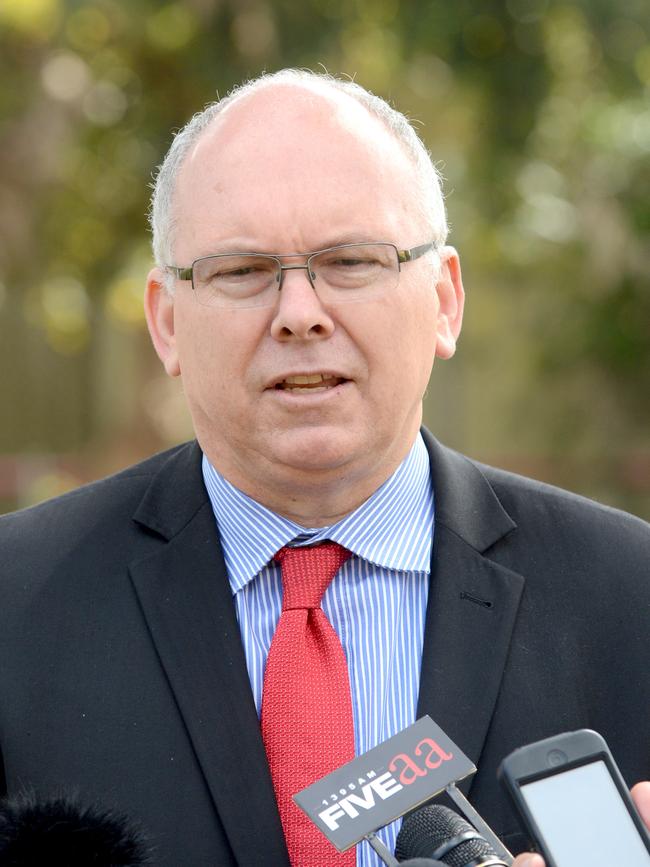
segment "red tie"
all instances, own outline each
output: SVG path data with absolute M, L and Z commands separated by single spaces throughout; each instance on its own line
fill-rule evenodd
M 341 566 L 352 554 L 332 541 L 311 547 L 283 548 L 274 557 L 281 564 L 283 585 L 283 608 L 268 654 L 264 678 L 261 720 L 262 733 L 292 867 L 354 867 L 356 861 L 355 848 L 341 855 L 292 800 L 293 795 L 354 757 L 354 731 L 348 671 L 344 651 L 339 639 L 320 606 L 324 592 Z

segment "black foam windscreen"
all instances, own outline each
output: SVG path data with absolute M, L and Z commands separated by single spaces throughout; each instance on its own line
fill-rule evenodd
M 39 800 L 34 795 L 26 794 L 0 803 L 0 867 L 40 867 L 44 865 L 64 865 L 72 867 L 137 867 L 151 863 L 145 838 L 139 827 L 124 815 L 95 806 L 82 806 L 73 799 L 64 797 Z

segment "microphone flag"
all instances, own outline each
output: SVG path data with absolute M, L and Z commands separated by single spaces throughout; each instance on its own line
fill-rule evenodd
M 381 828 L 443 791 L 447 786 L 477 772 L 473 763 L 429 716 L 424 716 L 412 725 L 294 795 L 294 800 L 336 848 L 343 852 Z

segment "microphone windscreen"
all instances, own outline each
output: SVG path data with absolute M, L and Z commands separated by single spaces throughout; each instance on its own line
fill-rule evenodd
M 420 857 L 437 857 L 441 862 L 449 867 L 468 867 L 472 865 L 490 864 L 499 865 L 504 863 L 498 857 L 492 846 L 462 817 L 450 809 L 441 805 L 430 805 L 420 809 L 405 818 L 396 841 L 395 856 L 399 862 Z M 440 851 L 449 844 L 448 851 Z
M 56 864 L 71 867 L 135 867 L 150 864 L 148 847 L 143 834 L 139 827 L 124 815 L 98 807 L 81 806 L 73 799 L 61 797 L 40 801 L 33 795 L 25 794 L 0 803 L 0 867 L 37 867 Z

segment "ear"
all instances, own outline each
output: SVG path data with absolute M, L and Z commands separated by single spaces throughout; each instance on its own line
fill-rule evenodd
M 148 274 L 145 292 L 144 304 L 146 319 L 150 336 L 157 354 L 162 362 L 168 375 L 175 378 L 181 374 L 180 363 L 177 350 L 174 323 L 174 298 L 166 289 L 164 283 L 164 272 L 156 266 Z
M 457 341 L 461 330 L 465 296 L 458 254 L 453 247 L 445 246 L 440 250 L 441 270 L 436 287 L 439 303 L 439 308 L 436 331 L 437 335 L 436 356 L 444 359 L 449 359 L 454 355 Z

